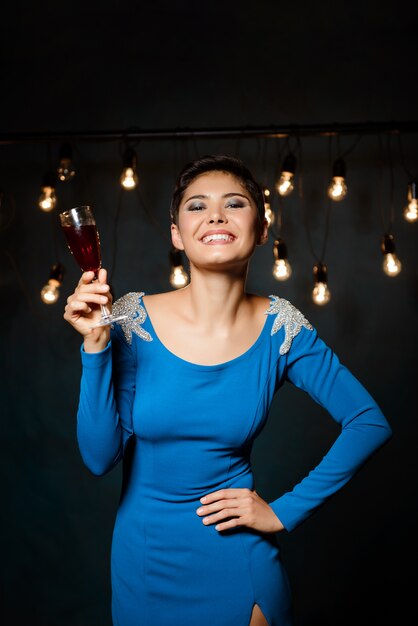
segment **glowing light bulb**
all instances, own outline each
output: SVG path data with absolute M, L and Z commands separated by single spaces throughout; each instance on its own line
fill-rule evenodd
M 180 288 L 185 286 L 188 282 L 188 276 L 184 269 L 182 265 L 175 267 L 173 267 L 170 276 L 170 283 L 172 287 L 176 288 Z
M 289 195 L 293 191 L 294 187 L 294 175 L 290 172 L 286 172 L 282 171 L 279 181 L 277 185 L 277 189 L 280 195 L 285 196 Z
M 397 276 L 400 272 L 402 268 L 402 265 L 396 254 L 392 254 L 388 253 L 385 256 L 383 263 L 383 270 L 387 276 Z
M 294 175 L 296 168 L 296 159 L 294 155 L 290 152 L 284 160 L 282 166 L 280 177 L 276 187 L 278 192 L 282 196 L 287 196 L 293 191 L 294 187 Z
M 41 189 L 41 193 L 38 199 L 38 205 L 40 209 L 46 212 L 52 211 L 55 207 L 57 203 L 57 199 L 55 189 L 55 175 L 51 173 L 47 173 L 44 177 Z
M 342 159 L 338 159 L 334 162 L 333 171 L 333 177 L 331 182 L 328 188 L 328 197 L 334 201 L 340 201 L 344 199 L 347 193 L 347 186 L 345 180 L 345 163 Z
M 49 304 L 53 304 L 58 300 L 59 296 L 59 287 L 60 283 L 51 279 L 50 279 L 46 285 L 43 288 L 41 292 L 41 298 L 44 303 Z
M 138 180 L 136 175 L 133 169 L 131 168 L 125 168 L 122 174 L 121 179 L 121 183 L 124 188 L 128 190 L 134 189 L 136 187 Z
M 59 264 L 55 264 L 51 269 L 51 270 L 48 282 L 41 290 L 41 297 L 42 301 L 46 304 L 52 304 L 56 302 L 59 298 L 60 293 L 59 289 L 62 284 L 64 270 L 63 266 Z
M 54 188 L 44 187 L 38 201 L 39 207 L 42 210 L 46 212 L 52 211 L 55 208 L 57 200 Z
M 266 188 L 264 190 L 264 199 L 265 219 L 267 220 L 268 226 L 269 227 L 274 223 L 275 217 L 274 213 L 271 208 L 271 206 L 269 202 L 270 190 Z
M 327 280 L 327 269 L 325 265 L 321 263 L 319 263 L 314 266 L 314 278 L 315 284 L 312 293 L 312 298 L 314 303 L 320 306 L 326 305 L 330 301 L 331 297 L 331 293 L 328 287 Z
M 189 277 L 187 273 L 184 269 L 182 262 L 182 258 L 181 251 L 173 247 L 172 247 L 169 255 L 170 259 L 171 269 L 170 276 L 169 280 L 172 287 L 177 289 L 183 287 L 187 285 L 189 281 Z
M 124 160 L 124 167 L 120 179 L 121 185 L 127 190 L 132 190 L 137 186 L 138 182 L 138 177 L 136 171 L 136 155 L 133 149 L 129 148 L 125 153 Z
M 275 260 L 272 273 L 275 279 L 279 281 L 285 281 L 289 279 L 292 273 L 292 269 L 287 259 L 287 250 L 285 242 L 281 239 L 277 239 L 274 244 L 274 254 Z
M 418 203 L 417 196 L 416 181 L 411 181 L 408 186 L 408 192 L 407 197 L 408 203 L 406 207 L 404 208 L 403 215 L 406 221 L 410 222 L 414 222 L 418 220 Z
M 267 220 L 267 224 L 269 228 L 274 222 L 275 218 L 275 217 L 273 212 L 269 204 L 265 204 L 265 219 Z
M 61 145 L 60 156 L 60 160 L 57 172 L 59 180 L 63 182 L 68 182 L 73 178 L 75 174 L 75 170 L 73 166 L 72 157 L 72 149 L 70 143 L 65 143 Z
M 328 195 L 332 200 L 336 201 L 340 201 L 346 197 L 347 191 L 347 187 L 344 178 L 340 177 L 334 176 L 331 183 L 328 188 Z
M 273 268 L 273 275 L 276 280 L 281 281 L 285 281 L 289 279 L 292 273 L 291 267 L 289 263 L 286 259 L 280 259 L 275 261 Z
M 381 245 L 381 250 L 384 256 L 382 267 L 384 272 L 387 276 L 394 277 L 398 275 L 402 269 L 402 265 L 395 252 L 395 246 L 394 239 L 393 235 L 389 234 L 385 234 L 382 240 Z

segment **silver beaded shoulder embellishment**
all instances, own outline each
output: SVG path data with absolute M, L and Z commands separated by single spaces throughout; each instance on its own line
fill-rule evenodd
M 132 344 L 132 334 L 133 332 L 145 341 L 153 341 L 152 336 L 140 326 L 146 321 L 147 314 L 140 301 L 145 292 L 130 292 L 117 300 L 112 307 L 112 313 L 116 315 L 124 314 L 128 315 L 128 318 L 115 323 L 120 325 L 128 344 Z
M 271 335 L 275 334 L 284 326 L 285 338 L 279 349 L 281 355 L 286 354 L 290 349 L 292 341 L 299 333 L 303 327 L 309 330 L 313 330 L 312 326 L 299 310 L 288 301 L 273 295 L 269 295 L 272 300 L 266 314 L 272 315 L 276 315 L 272 328 Z

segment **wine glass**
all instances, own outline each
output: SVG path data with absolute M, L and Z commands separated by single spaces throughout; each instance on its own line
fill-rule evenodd
M 60 221 L 67 243 L 69 249 L 83 272 L 89 271 L 93 271 L 95 275 L 93 280 L 97 280 L 101 264 L 100 241 L 95 219 L 92 210 L 90 206 L 84 205 L 59 213 Z M 120 315 L 116 316 L 111 314 L 104 305 L 100 305 L 102 314 L 100 321 L 93 325 L 91 329 L 100 326 L 112 325 L 113 323 L 127 318 L 127 315 Z

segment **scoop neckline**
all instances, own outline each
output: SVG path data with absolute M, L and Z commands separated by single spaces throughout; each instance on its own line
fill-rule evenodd
M 153 339 L 155 339 L 162 350 L 174 360 L 192 369 L 211 371 L 214 371 L 222 369 L 238 364 L 247 358 L 258 348 L 262 341 L 266 332 L 270 316 L 265 313 L 266 317 L 261 330 L 257 338 L 249 348 L 241 354 L 234 358 L 217 364 L 209 365 L 201 364 L 186 360 L 172 352 L 160 339 L 156 332 L 150 316 L 142 297 L 141 298 L 143 307 L 145 311 L 147 320 L 151 330 Z M 148 294 L 142 294 L 146 296 Z

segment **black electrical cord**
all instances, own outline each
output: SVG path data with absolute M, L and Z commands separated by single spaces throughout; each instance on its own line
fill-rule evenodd
M 409 179 L 409 182 L 413 181 L 417 181 L 418 178 L 417 173 L 413 174 L 411 170 L 408 167 L 406 163 L 403 146 L 401 133 L 399 133 L 398 136 L 398 143 L 402 166 Z

